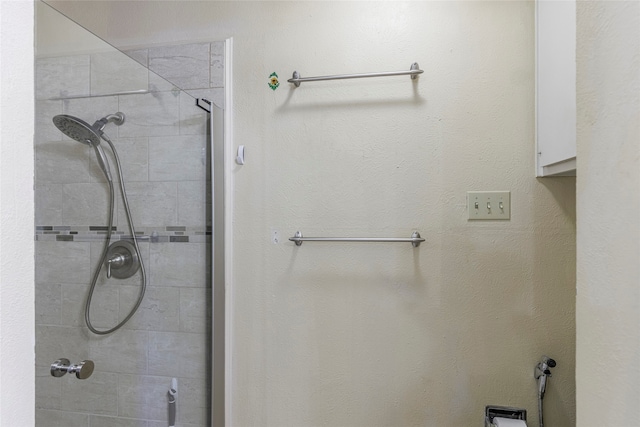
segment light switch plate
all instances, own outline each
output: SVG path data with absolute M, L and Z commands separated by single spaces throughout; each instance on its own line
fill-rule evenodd
M 469 220 L 510 220 L 510 191 L 469 191 L 467 194 L 468 204 Z

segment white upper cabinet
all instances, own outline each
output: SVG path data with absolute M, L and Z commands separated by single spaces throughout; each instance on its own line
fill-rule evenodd
M 572 0 L 537 0 L 536 5 L 536 176 L 576 175 L 576 3 Z

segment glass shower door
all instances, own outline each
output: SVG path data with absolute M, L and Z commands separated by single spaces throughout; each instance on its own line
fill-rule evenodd
M 217 54 L 221 43 L 140 48 L 122 54 L 41 2 L 37 3 L 36 114 L 35 156 L 36 168 L 36 425 L 41 426 L 166 426 L 170 424 L 171 386 L 177 383 L 176 426 L 203 426 L 211 424 L 212 240 L 210 115 L 196 106 L 196 97 L 204 97 L 220 102 L 221 89 L 211 86 L 211 80 L 192 83 L 203 86 L 181 90 L 179 81 L 169 82 L 148 69 L 150 62 L 181 69 L 177 58 L 199 51 L 212 57 Z M 75 142 L 53 126 L 52 118 L 63 113 L 90 122 L 120 111 L 126 116 L 121 127 L 110 123 L 104 129 L 118 151 L 135 231 L 148 280 L 143 300 L 133 316 L 118 330 L 106 335 L 96 335 L 87 328 L 84 315 L 87 296 L 96 269 L 100 267 L 91 304 L 91 321 L 98 330 L 108 329 L 119 323 L 134 308 L 143 281 L 139 270 L 130 278 L 107 277 L 107 267 L 100 262 L 106 239 L 109 204 L 109 188 L 92 147 Z M 71 374 L 56 378 L 49 373 L 51 364 L 62 357 L 74 364 L 90 359 L 96 365 L 91 377 L 82 380 Z M 133 241 L 116 179 L 111 242 Z M 106 144 L 102 145 L 113 168 L 115 161 Z

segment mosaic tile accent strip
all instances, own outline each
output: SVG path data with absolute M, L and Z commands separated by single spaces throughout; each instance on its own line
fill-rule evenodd
M 165 226 L 163 227 L 138 227 L 136 230 L 136 237 L 141 241 L 147 241 L 151 243 L 207 243 L 211 241 L 212 232 L 211 227 L 166 226 Z M 39 225 L 35 227 L 35 241 L 54 241 L 85 242 L 105 240 L 108 226 L 59 226 Z M 123 239 L 132 239 L 131 235 L 127 232 L 117 230 L 117 227 L 112 227 L 111 241 L 115 241 Z

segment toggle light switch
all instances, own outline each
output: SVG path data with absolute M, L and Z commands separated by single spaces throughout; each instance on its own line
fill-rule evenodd
M 469 220 L 510 220 L 510 191 L 469 191 L 467 194 L 468 204 Z

